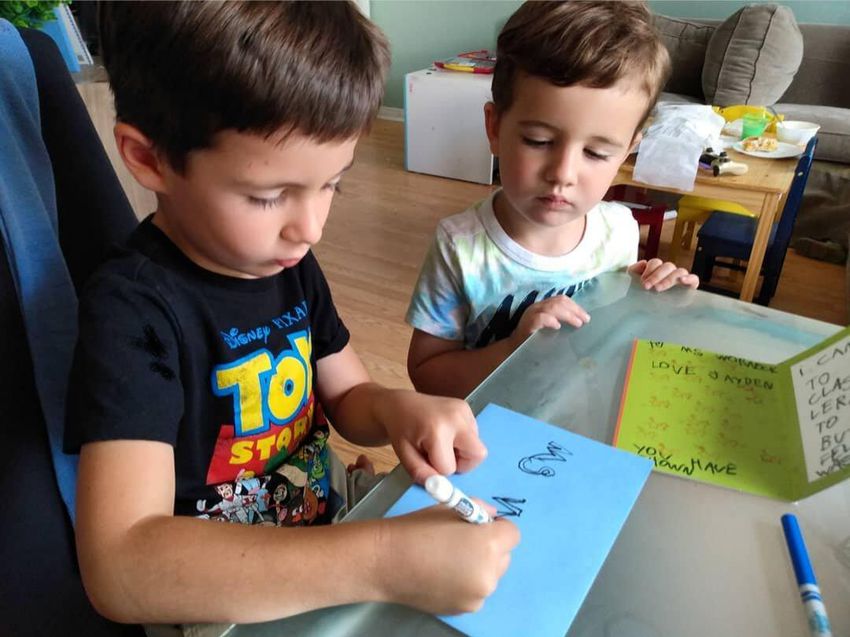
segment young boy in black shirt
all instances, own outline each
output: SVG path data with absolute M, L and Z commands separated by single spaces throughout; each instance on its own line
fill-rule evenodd
M 495 587 L 519 535 L 506 520 L 482 526 L 460 523 L 450 511 L 434 508 L 392 520 L 284 529 L 328 521 L 337 505 L 331 489 L 326 414 L 343 437 L 365 446 L 391 442 L 413 479 L 471 469 L 486 455 L 470 409 L 461 401 L 384 388 L 371 382 L 334 307 L 326 281 L 310 249 L 320 238 L 333 196 L 381 100 L 389 55 L 383 35 L 349 3 L 122 3 L 105 3 L 101 15 L 103 53 L 116 101 L 115 139 L 122 158 L 137 181 L 157 194 L 157 210 L 141 224 L 126 246 L 91 278 L 81 300 L 80 335 L 72 376 L 66 447 L 80 451 L 76 540 L 85 589 L 100 612 L 118 621 L 157 623 L 267 620 L 319 607 L 359 601 L 392 601 L 443 614 L 475 609 Z

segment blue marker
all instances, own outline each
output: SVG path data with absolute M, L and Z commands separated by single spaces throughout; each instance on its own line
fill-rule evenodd
M 796 517 L 792 514 L 785 514 L 781 518 L 783 528 L 789 552 L 812 636 L 817 637 L 832 637 L 831 628 L 822 599 Z
M 492 522 L 492 518 L 483 507 L 469 498 L 457 488 L 444 476 L 435 474 L 426 479 L 425 486 L 426 491 L 438 502 L 448 505 L 463 519 L 470 523 L 479 524 Z

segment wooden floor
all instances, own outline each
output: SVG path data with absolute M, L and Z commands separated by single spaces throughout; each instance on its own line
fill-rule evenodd
M 438 219 L 460 211 L 488 194 L 490 187 L 404 171 L 402 123 L 378 119 L 370 136 L 360 143 L 353 168 L 347 174 L 332 209 L 322 240 L 315 250 L 330 283 L 337 308 L 352 333 L 352 342 L 375 380 L 390 387 L 412 387 L 406 373 L 406 353 L 411 330 L 403 321 L 409 297 Z M 772 307 L 836 324 L 847 324 L 844 267 L 802 258 L 790 251 Z M 153 209 L 153 198 L 134 183 L 117 160 L 111 135 L 112 121 L 111 101 L 105 84 L 80 84 L 80 89 L 138 216 L 142 217 Z M 366 450 L 378 469 L 387 470 L 398 462 L 390 447 Z M 335 435 L 332 440 L 343 461 L 351 461 L 360 451 Z M 661 257 L 665 255 L 672 233 L 671 221 L 662 236 Z M 679 264 L 689 267 L 694 253 L 682 253 Z M 740 278 L 729 282 L 740 287 Z

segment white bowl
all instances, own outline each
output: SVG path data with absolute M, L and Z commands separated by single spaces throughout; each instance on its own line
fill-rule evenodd
M 811 138 L 815 135 L 820 128 L 819 124 L 803 121 L 795 121 L 781 121 L 777 123 L 776 128 L 778 141 L 794 144 L 801 146 L 806 146 Z

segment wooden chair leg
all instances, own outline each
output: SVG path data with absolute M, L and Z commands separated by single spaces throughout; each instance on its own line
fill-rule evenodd
M 669 256 L 669 260 L 675 263 L 677 259 L 679 251 L 681 247 L 682 238 L 685 222 L 677 218 L 675 222 L 673 235 L 670 246 Z
M 664 218 L 665 207 L 659 207 L 657 206 L 652 208 L 648 216 L 649 226 L 645 251 L 645 255 L 648 260 L 658 256 L 659 247 Z
M 685 250 L 690 250 L 692 243 L 696 227 L 696 222 L 692 220 L 689 220 L 684 223 L 683 234 L 681 242 L 681 248 Z

